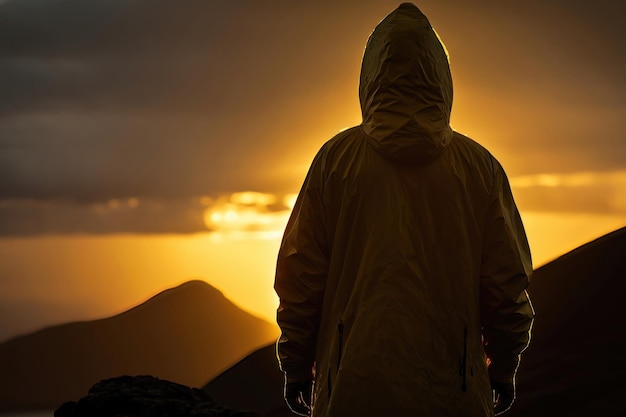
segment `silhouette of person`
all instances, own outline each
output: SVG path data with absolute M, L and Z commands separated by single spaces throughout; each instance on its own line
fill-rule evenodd
M 521 353 L 528 344 L 534 314 L 526 290 L 533 270 L 526 235 L 503 168 L 484 147 L 451 129 L 452 83 L 447 52 L 426 17 L 413 4 L 403 3 L 378 24 L 368 41 L 362 63 L 359 91 L 363 123 L 336 135 L 322 146 L 311 165 L 286 228 L 278 255 L 275 288 L 280 300 L 276 318 L 282 332 L 277 344 L 278 361 L 285 376 L 285 399 L 295 414 L 332 417 L 403 416 L 492 416 L 509 408 L 515 397 L 514 379 Z

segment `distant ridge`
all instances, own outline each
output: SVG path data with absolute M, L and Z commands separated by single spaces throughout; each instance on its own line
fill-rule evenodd
M 587 257 L 593 252 L 597 255 L 599 255 L 598 251 L 606 250 L 610 251 L 603 257 L 610 258 L 624 246 L 626 239 L 626 227 L 622 227 L 597 238 L 574 249 L 558 257 L 551 262 L 535 270 L 535 273 L 542 271 L 544 269 L 552 269 L 574 257 L 581 255 Z
M 626 403 L 622 400 L 626 387 L 624 350 L 626 346 L 626 310 L 623 306 L 626 286 L 626 228 L 622 228 L 582 246 L 537 269 L 529 289 L 537 315 L 530 346 L 523 355 L 517 381 L 518 398 L 506 417 L 626 417 Z M 256 351 L 208 383 L 204 388 L 218 403 L 233 407 L 252 409 L 264 417 L 286 417 L 290 415 L 281 398 L 282 388 L 282 375 L 277 367 L 274 346 L 270 345 Z
M 626 415 L 626 405 L 622 400 L 626 387 L 624 350 L 626 346 L 626 311 L 623 307 L 626 287 L 626 228 L 621 228 L 582 246 L 564 255 L 536 270 L 529 290 L 536 313 L 531 344 L 523 355 L 518 377 L 518 400 L 514 408 L 508 413 L 508 417 L 532 416 L 536 417 L 557 416 L 579 417 L 588 416 L 621 417 Z
M 93 384 L 103 379 L 123 375 L 150 375 L 191 386 L 200 386 L 253 350 L 276 339 L 278 331 L 275 326 L 241 310 L 210 285 L 202 281 L 195 280 L 162 292 L 140 305 L 114 317 L 92 321 L 71 323 L 47 328 L 31 334 L 15 338 L 0 344 L 0 411 L 55 408 L 64 402 L 84 396 Z

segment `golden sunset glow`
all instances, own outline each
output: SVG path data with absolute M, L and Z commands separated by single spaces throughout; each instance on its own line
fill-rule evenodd
M 60 16 L 58 26 L 42 25 L 26 2 L 0 2 L 0 7 L 13 14 L 6 18 L 8 33 L 29 33 L 29 37 L 11 37 L 6 61 L 6 112 L 0 121 L 0 189 L 0 304 L 8 312 L 0 323 L 1 337 L 68 321 L 98 318 L 122 312 L 163 290 L 191 279 L 204 279 L 245 310 L 274 322 L 277 299 L 273 287 L 276 257 L 284 229 L 311 161 L 321 146 L 335 134 L 362 122 L 358 93 L 361 60 L 366 40 L 378 21 L 399 4 L 391 1 L 318 3 L 200 2 L 170 9 L 167 5 L 141 2 L 120 14 L 122 6 L 76 2 L 77 13 L 62 13 L 57 2 L 41 2 L 41 16 Z M 573 4 L 545 2 L 528 7 L 520 3 L 424 2 L 423 9 L 445 44 L 455 84 L 451 126 L 486 147 L 505 167 L 528 236 L 536 268 L 589 241 L 626 225 L 626 185 L 623 80 L 619 39 L 606 22 L 609 9 L 587 6 L 579 17 Z M 219 16 L 219 24 L 207 26 L 205 16 Z M 84 15 L 98 23 L 87 27 L 79 17 Z M 587 17 L 594 12 L 604 13 L 604 19 Z
M 580 246 L 626 225 L 626 213 L 621 215 L 609 215 L 577 213 L 534 212 L 530 211 L 521 213 L 532 254 L 534 268 L 539 267 Z
M 279 196 L 272 194 L 247 191 L 234 193 L 230 195 L 219 197 L 207 208 L 204 214 L 204 220 L 208 229 L 215 232 L 239 232 L 244 231 L 255 232 L 279 232 L 283 230 L 295 201 L 296 195 L 290 194 Z
M 279 213 L 268 223 L 254 218 L 254 224 L 263 224 L 266 231 L 234 230 L 234 223 L 224 230 L 187 236 L 181 235 L 146 236 L 116 235 L 107 237 L 91 236 L 44 237 L 23 239 L 0 239 L 0 274 L 6 278 L 0 284 L 0 292 L 11 295 L 11 299 L 20 303 L 57 303 L 58 307 L 33 322 L 28 329 L 33 330 L 46 324 L 72 320 L 76 317 L 94 319 L 119 313 L 145 300 L 158 292 L 192 279 L 202 279 L 219 289 L 241 308 L 269 321 L 274 322 L 277 301 L 273 286 L 276 257 L 288 211 Z M 576 247 L 626 224 L 626 216 L 563 213 L 522 212 L 536 268 Z M 37 262 L 22 262 L 37 252 Z M 23 277 L 37 277 L 29 281 Z M 247 228 L 249 223 L 238 223 Z M 57 285 L 62 278 L 64 285 Z M 269 214 L 256 214 L 262 217 Z
M 7 278 L 0 282 L 0 293 L 11 296 L 12 303 L 59 306 L 41 317 L 32 317 L 31 331 L 46 324 L 72 320 L 76 317 L 94 319 L 119 313 L 140 303 L 156 293 L 192 279 L 202 279 L 219 289 L 231 300 L 243 309 L 273 322 L 277 305 L 273 287 L 273 279 L 280 232 L 268 238 L 253 232 L 234 233 L 207 233 L 192 235 L 135 236 L 131 235 L 46 237 L 23 239 L 0 239 L 0 274 Z M 38 253 L 37 262 L 22 262 L 33 253 Z M 36 277 L 36 280 L 25 280 L 26 276 Z M 57 285 L 63 279 L 64 285 Z

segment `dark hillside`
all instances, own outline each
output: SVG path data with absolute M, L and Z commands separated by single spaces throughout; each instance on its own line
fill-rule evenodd
M 148 375 L 190 386 L 200 386 L 255 349 L 277 339 L 277 330 L 275 326 L 245 312 L 226 299 L 219 291 L 202 281 L 192 281 L 161 293 L 146 302 L 124 313 L 107 319 L 73 323 L 48 328 L 35 333 L 10 340 L 0 345 L 0 411 L 55 408 L 61 403 L 84 396 L 93 384 L 103 379 L 124 375 Z
M 626 274 L 626 228 L 622 228 L 574 250 L 535 271 L 529 292 L 536 312 L 536 317 L 531 344 L 524 354 L 518 376 L 518 399 L 513 410 L 506 415 L 511 417 L 538 416 L 626 416 L 626 406 L 621 398 L 626 390 L 626 358 L 624 353 L 626 348 L 626 310 L 625 306 Z

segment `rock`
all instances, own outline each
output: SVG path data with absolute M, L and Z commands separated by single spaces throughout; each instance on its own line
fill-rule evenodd
M 89 391 L 87 396 L 76 402 L 68 402 L 59 407 L 54 413 L 54 417 L 204 417 L 258 417 L 258 414 L 252 412 L 231 410 L 217 405 L 207 393 L 199 389 L 149 376 L 123 376 L 104 380 L 94 385 Z

